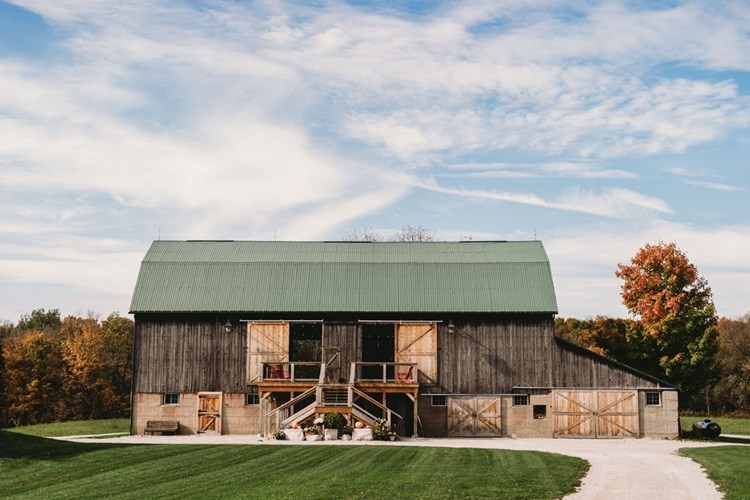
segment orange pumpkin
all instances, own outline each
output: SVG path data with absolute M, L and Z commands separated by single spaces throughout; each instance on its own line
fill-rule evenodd
M 300 428 L 300 426 L 298 422 L 294 422 L 291 427 L 292 429 L 296 429 Z
M 354 426 L 356 428 L 360 429 L 364 428 L 364 424 L 360 421 L 357 421 Z

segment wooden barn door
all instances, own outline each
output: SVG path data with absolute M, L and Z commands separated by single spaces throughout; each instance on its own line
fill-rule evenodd
M 222 393 L 208 392 L 200 392 L 198 395 L 198 433 L 221 434 L 221 423 Z
M 637 437 L 639 433 L 638 402 L 637 391 L 627 390 L 570 390 L 570 391 L 554 391 L 553 402 L 555 424 L 554 437 L 581 437 L 598 438 L 621 437 Z
M 417 381 L 422 384 L 437 384 L 437 325 L 433 323 L 419 323 L 417 324 L 397 324 L 396 341 L 396 362 L 417 363 Z
M 465 397 L 447 397 L 448 436 L 495 437 L 501 436 L 501 403 L 499 398 L 487 397 Z
M 270 323 L 248 323 L 247 327 L 248 331 L 247 383 L 256 385 L 261 378 L 262 363 L 281 362 L 287 362 L 289 358 L 289 324 L 285 322 L 274 322 Z

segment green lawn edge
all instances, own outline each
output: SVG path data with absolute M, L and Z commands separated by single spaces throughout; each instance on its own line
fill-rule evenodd
M 726 500 L 744 500 L 750 498 L 750 446 L 731 445 L 701 448 L 683 448 L 679 450 L 680 455 L 690 458 L 702 466 L 711 480 L 715 482 L 724 495 Z
M 560 498 L 575 491 L 588 471 L 589 463 L 579 458 L 540 452 L 489 449 L 393 446 L 203 445 L 129 445 L 59 441 L 16 432 L 0 431 L 0 491 L 6 496 L 17 498 L 173 498 L 177 497 L 202 498 L 382 498 Z

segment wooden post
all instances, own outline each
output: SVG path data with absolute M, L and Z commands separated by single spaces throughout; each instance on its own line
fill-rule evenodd
M 418 394 L 412 398 L 413 404 L 413 432 L 412 436 L 416 436 L 418 433 L 418 417 L 419 419 L 418 412 Z

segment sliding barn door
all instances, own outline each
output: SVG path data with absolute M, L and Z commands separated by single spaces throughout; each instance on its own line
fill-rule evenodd
M 397 324 L 396 341 L 396 362 L 402 362 L 417 363 L 417 381 L 422 384 L 436 384 L 438 371 L 437 360 L 437 325 L 433 323 L 419 323 L 415 324 Z
M 588 437 L 592 438 L 623 437 L 639 437 L 639 417 L 637 391 L 631 390 L 560 390 L 553 392 L 555 426 L 554 437 Z
M 257 384 L 262 375 L 262 363 L 287 362 L 289 358 L 289 324 L 285 322 L 275 322 L 273 323 L 248 323 L 248 347 L 247 370 L 247 384 Z

